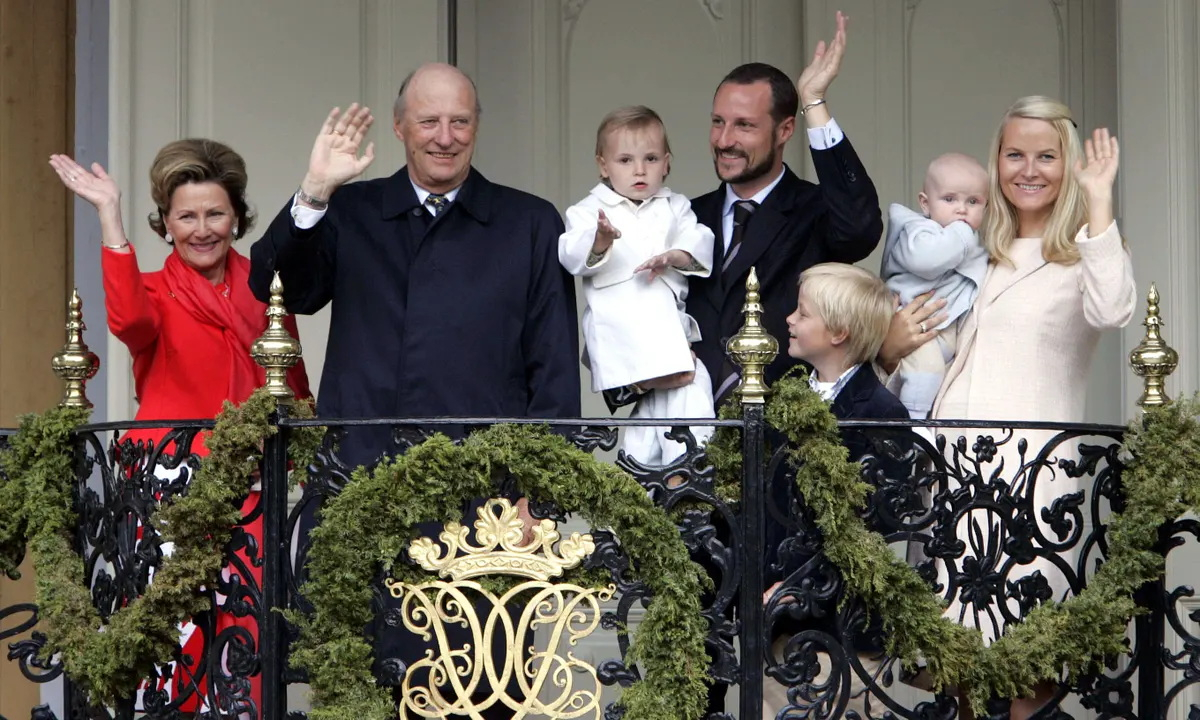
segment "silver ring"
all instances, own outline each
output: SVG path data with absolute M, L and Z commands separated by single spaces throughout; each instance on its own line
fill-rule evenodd
M 926 333 L 927 331 L 926 323 L 923 320 L 919 325 L 919 326 L 921 333 Z
M 77 180 L 77 175 L 73 174 L 69 174 L 67 177 L 69 182 L 73 182 Z

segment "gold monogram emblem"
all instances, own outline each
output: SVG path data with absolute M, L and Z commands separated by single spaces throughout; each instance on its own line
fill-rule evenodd
M 596 547 L 590 534 L 573 533 L 564 539 L 553 521 L 542 519 L 532 530 L 532 537 L 524 543 L 523 525 L 516 508 L 506 499 L 490 499 L 479 511 L 474 525 L 476 544 L 470 542 L 467 528 L 453 521 L 439 534 L 440 545 L 427 537 L 417 538 L 410 544 L 409 555 L 426 570 L 437 573 L 440 579 L 414 586 L 390 578 L 385 583 L 393 597 L 400 599 L 404 627 L 435 645 L 409 667 L 401 685 L 400 718 L 442 718 L 448 715 L 481 718 L 481 713 L 494 706 L 507 706 L 515 720 L 531 716 L 560 719 L 600 718 L 600 684 L 593 666 L 575 656 L 571 649 L 598 627 L 601 615 L 599 603 L 611 599 L 616 586 L 589 590 L 574 584 L 548 582 L 579 564 Z M 503 575 L 527 578 L 498 597 L 472 579 L 486 575 Z M 534 630 L 546 640 L 544 648 L 523 643 Z M 449 636 L 453 627 L 467 642 L 454 642 Z M 506 647 L 503 657 L 493 647 Z

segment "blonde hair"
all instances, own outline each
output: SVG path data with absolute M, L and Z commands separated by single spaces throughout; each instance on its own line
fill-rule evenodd
M 626 129 L 634 131 L 647 129 L 656 126 L 662 129 L 664 148 L 665 153 L 671 152 L 666 130 L 662 119 L 654 110 L 642 105 L 620 107 L 608 113 L 602 120 L 597 131 L 595 155 L 599 158 L 603 156 L 606 142 L 609 136 L 617 130 Z
M 1082 148 L 1068 106 L 1047 96 L 1028 96 L 1019 99 L 1007 110 L 994 137 L 988 165 L 989 195 L 983 226 L 982 240 L 993 262 L 1009 262 L 1007 252 L 1019 229 L 1015 210 L 1003 194 L 999 178 L 999 156 L 1005 128 L 1011 118 L 1026 118 L 1046 121 L 1056 130 L 1062 150 L 1063 175 L 1058 196 L 1042 236 L 1042 254 L 1047 262 L 1073 264 L 1079 260 L 1079 253 L 1074 241 L 1075 235 L 1083 225 L 1087 214 L 1086 199 L 1074 176 L 1074 167 L 1082 156 Z
M 842 263 L 822 263 L 810 267 L 801 274 L 799 282 L 807 298 L 830 332 L 835 333 L 846 332 L 847 338 L 844 344 L 848 353 L 847 360 L 855 364 L 869 361 L 877 355 L 888 330 L 895 308 L 893 295 L 882 279 L 873 273 L 853 265 Z

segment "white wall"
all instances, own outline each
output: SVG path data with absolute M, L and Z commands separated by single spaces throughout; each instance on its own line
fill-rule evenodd
M 289 198 L 303 177 L 312 141 L 330 108 L 360 100 L 375 110 L 376 159 L 367 176 L 389 175 L 403 164 L 403 148 L 391 133 L 391 106 L 401 79 L 420 63 L 444 57 L 444 10 L 438 0 L 369 0 L 329 2 L 318 0 L 111 0 L 110 170 L 124 188 L 126 226 L 143 270 L 159 269 L 170 249 L 147 227 L 145 219 L 152 210 L 147 172 L 158 149 L 171 140 L 192 136 L 210 137 L 227 143 L 246 158 L 250 180 L 248 194 L 259 215 L 258 225 L 246 238 L 255 239 Z M 114 337 L 108 336 L 110 364 L 107 373 L 111 419 L 130 418 L 135 413 L 128 352 Z M 318 387 L 324 356 L 328 311 L 298 319 L 312 388 Z M 245 239 L 237 250 L 248 253 Z
M 1119 220 L 1132 248 L 1141 295 L 1156 280 L 1163 297 L 1167 340 L 1181 352 L 1180 368 L 1168 386 L 1173 394 L 1200 388 L 1200 247 L 1197 194 L 1200 177 L 1200 15 L 1193 0 L 498 0 L 460 0 L 459 61 L 477 79 L 484 111 L 476 165 L 494 180 L 542 194 L 563 209 L 596 181 L 592 156 L 595 126 L 607 109 L 643 101 L 663 113 L 675 151 L 671 186 L 692 195 L 716 187 L 706 142 L 711 95 L 722 74 L 740 62 L 763 59 L 797 75 L 817 39 L 830 37 L 836 8 L 851 16 L 849 53 L 828 101 L 855 144 L 886 202 L 913 202 L 926 161 L 942 151 L 960 150 L 983 158 L 1000 113 L 1017 96 L 1045 92 L 1068 100 L 1084 132 L 1097 125 L 1115 126 L 1123 144 Z M 125 189 L 126 222 L 144 270 L 159 268 L 169 249 L 144 224 L 150 210 L 147 170 L 157 149 L 170 140 L 196 135 L 225 140 L 247 158 L 260 231 L 289 197 L 303 174 L 312 138 L 329 107 L 361 99 L 377 111 L 377 160 L 368 175 L 389 174 L 402 163 L 402 148 L 390 133 L 390 108 L 400 79 L 420 62 L 445 58 L 445 3 L 431 0 L 114 0 L 110 1 L 108 155 L 111 171 Z M 1089 419 L 1119 423 L 1129 416 L 1140 387 L 1127 371 L 1126 354 L 1143 335 L 1136 323 L 1100 343 L 1091 384 Z M 110 419 L 128 418 L 134 411 L 127 350 L 110 337 L 106 373 Z M 327 322 L 325 314 L 300 320 L 312 386 L 319 384 Z M 1172 573 L 1195 568 L 1195 553 L 1176 553 Z M 801 169 L 806 163 L 802 142 L 792 142 L 788 162 Z M 587 392 L 586 413 L 604 416 L 603 406 Z M 877 269 L 877 255 L 863 264 Z M 92 322 L 93 339 L 103 324 Z
M 1200 135 L 1200 54 L 1195 47 L 1200 39 L 1200 15 L 1193 0 L 1120 0 L 1119 7 L 1121 170 L 1119 178 L 1123 199 L 1124 230 L 1135 258 L 1135 272 L 1143 298 L 1138 317 L 1143 316 L 1145 291 L 1154 280 L 1162 296 L 1162 311 L 1166 321 L 1165 338 L 1180 354 L 1179 368 L 1168 383 L 1168 391 L 1175 395 L 1200 390 L 1200 287 Z M 1143 328 L 1132 326 L 1126 330 L 1125 346 L 1132 348 L 1143 335 Z M 1131 388 L 1128 398 L 1133 402 L 1141 388 Z

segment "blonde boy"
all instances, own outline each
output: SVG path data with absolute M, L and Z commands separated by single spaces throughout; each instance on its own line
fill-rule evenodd
M 787 319 L 789 335 L 788 353 L 792 357 L 803 360 L 813 367 L 809 384 L 827 400 L 836 401 L 846 386 L 872 390 L 872 406 L 845 406 L 845 402 L 835 404 L 835 413 L 839 418 L 891 417 L 899 404 L 894 396 L 883 388 L 868 367 L 864 373 L 856 372 L 877 353 L 887 331 L 894 309 L 892 293 L 879 277 L 859 267 L 840 263 L 824 263 L 813 266 L 801 274 L 796 309 Z
M 880 384 L 869 362 L 877 355 L 894 313 L 893 294 L 877 275 L 853 265 L 823 262 L 801 273 L 796 310 L 787 319 L 789 335 L 788 354 L 813 366 L 808 380 L 814 391 L 831 404 L 832 413 L 839 419 L 908 419 L 908 412 L 898 399 Z M 769 604 L 785 579 L 811 558 L 793 552 L 785 565 L 778 562 L 778 549 L 789 533 L 788 528 L 768 522 L 766 581 L 772 584 L 763 597 Z M 809 618 L 796 622 L 777 623 L 773 654 L 779 659 L 790 636 L 807 629 L 833 630 Z M 764 683 L 764 718 L 774 718 L 787 703 L 787 688 L 769 677 Z M 855 646 L 861 665 L 868 674 L 876 672 L 882 652 L 871 639 L 856 639 Z M 865 686 L 856 672 L 852 672 L 848 709 L 856 709 L 861 717 L 867 717 Z M 772 501 L 777 507 L 790 508 L 793 501 L 787 486 L 774 481 L 771 487 Z M 843 437 L 851 459 L 859 459 L 867 450 L 862 439 Z M 830 664 L 827 654 L 818 653 L 821 671 L 812 682 L 819 684 L 827 681 Z M 788 602 L 786 595 L 774 602 Z

